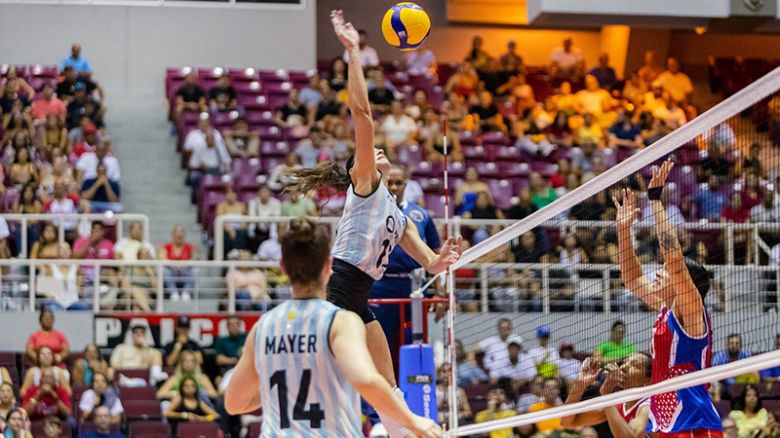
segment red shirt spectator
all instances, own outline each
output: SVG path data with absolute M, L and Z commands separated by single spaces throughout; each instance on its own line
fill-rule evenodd
M 721 219 L 729 222 L 742 223 L 749 221 L 749 209 L 744 207 L 741 194 L 738 192 L 734 192 L 730 198 L 730 204 L 722 209 Z
M 32 114 L 35 119 L 43 120 L 50 114 L 56 114 L 64 118 L 66 113 L 66 104 L 63 102 L 54 95 L 54 85 L 48 82 L 44 84 L 42 91 L 44 98 L 33 102 L 32 105 Z
M 56 416 L 62 419 L 66 418 L 72 413 L 70 396 L 65 389 L 56 385 L 56 381 L 52 369 L 42 370 L 41 381 L 40 385 L 35 385 L 29 388 L 23 396 L 23 407 L 27 412 L 32 421 L 41 420 L 49 416 Z
M 87 152 L 94 152 L 96 149 L 95 145 L 98 143 L 97 132 L 97 127 L 92 122 L 88 121 L 82 124 L 82 128 L 83 141 L 74 146 L 71 156 L 71 161 L 77 161 L 81 156 L 83 154 Z
M 53 328 L 54 322 L 54 313 L 50 310 L 44 308 L 41 312 L 39 318 L 41 329 L 31 334 L 28 339 L 25 351 L 28 357 L 32 359 L 33 363 L 37 363 L 38 351 L 43 347 L 49 347 L 54 355 L 54 363 L 59 364 L 66 358 L 69 353 L 69 344 L 65 335 L 61 332 Z

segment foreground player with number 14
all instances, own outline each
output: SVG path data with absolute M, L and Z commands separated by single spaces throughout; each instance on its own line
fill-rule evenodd
M 617 225 L 621 276 L 627 288 L 639 299 L 660 313 L 653 327 L 651 349 L 652 359 L 652 384 L 678 376 L 709 368 L 711 359 L 712 327 L 704 301 L 710 287 L 709 273 L 702 265 L 684 256 L 674 229 L 667 217 L 661 198 L 663 189 L 673 165 L 672 160 L 667 160 L 658 168 L 654 169 L 648 188 L 648 198 L 652 206 L 655 225 L 663 265 L 652 282 L 645 277 L 632 243 L 631 230 L 639 212 L 633 191 L 623 189 L 623 205 L 613 198 L 617 211 Z M 658 432 L 660 438 L 722 438 L 721 420 L 704 384 L 671 392 L 651 396 L 649 416 L 650 424 L 649 431 Z
M 358 392 L 377 409 L 410 430 L 414 437 L 442 437 L 442 431 L 432 420 L 414 415 L 400 398 L 395 397 L 390 386 L 376 369 L 366 346 L 366 330 L 360 318 L 352 312 L 343 310 L 325 300 L 326 286 L 331 275 L 330 234 L 324 227 L 307 218 L 291 219 L 288 231 L 283 237 L 281 267 L 290 279 L 293 298 L 265 313 L 249 332 L 244 348 L 226 393 L 225 407 L 232 416 L 264 408 L 261 437 L 349 437 L 362 436 Z

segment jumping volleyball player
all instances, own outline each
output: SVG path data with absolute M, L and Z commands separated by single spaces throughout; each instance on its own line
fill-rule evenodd
M 411 431 L 414 436 L 441 437 L 442 431 L 432 420 L 414 415 L 394 393 L 391 387 L 376 369 L 366 346 L 366 330 L 360 318 L 352 312 L 343 310 L 324 299 L 333 261 L 330 255 L 330 232 L 310 219 L 296 218 L 290 221 L 289 229 L 282 238 L 281 268 L 290 278 L 293 297 L 263 315 L 248 334 L 243 351 L 227 389 L 225 403 L 227 411 L 234 416 L 263 408 L 262 437 L 362 437 L 358 392 L 375 407 Z
M 291 171 L 290 175 L 295 182 L 287 189 L 294 193 L 310 193 L 320 187 L 327 186 L 348 191 L 343 214 L 338 226 L 336 240 L 332 251 L 333 261 L 333 274 L 327 286 L 328 301 L 359 314 L 366 326 L 368 348 L 379 371 L 394 389 L 399 397 L 403 397 L 397 387 L 388 343 L 381 327 L 370 310 L 367 300 L 374 281 L 383 277 L 391 251 L 398 244 L 427 271 L 435 274 L 443 271 L 460 257 L 460 238 L 447 239 L 438 256 L 421 239 L 414 226 L 407 226 L 407 219 L 386 187 L 386 183 L 391 165 L 381 150 L 374 148 L 374 129 L 365 80 L 359 59 L 359 34 L 350 23 L 345 23 L 342 12 L 337 10 L 331 13 L 331 19 L 335 32 L 348 52 L 349 64 L 348 100 L 355 128 L 356 153 L 349 159 L 345 171 L 335 162 L 322 162 L 314 168 Z M 378 408 L 379 415 L 392 438 L 407 436 L 409 432 L 388 417 Z
M 648 197 L 651 202 L 663 266 L 658 272 L 654 282 L 645 277 L 632 244 L 631 230 L 639 212 L 632 190 L 623 190 L 623 206 L 613 197 L 617 212 L 617 225 L 621 274 L 624 282 L 634 295 L 660 313 L 653 327 L 651 350 L 653 361 L 652 368 L 652 384 L 710 367 L 712 332 L 710 320 L 704 301 L 710 286 L 709 274 L 705 268 L 695 261 L 684 256 L 674 230 L 668 219 L 660 197 L 673 164 L 671 160 L 667 160 L 658 168 L 653 170 L 652 178 L 648 186 Z M 704 384 L 676 391 L 651 396 L 648 431 L 658 432 L 660 437 L 722 437 L 721 421 Z

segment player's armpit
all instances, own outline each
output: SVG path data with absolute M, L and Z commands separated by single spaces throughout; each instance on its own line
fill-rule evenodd
M 253 412 L 261 407 L 261 403 L 259 391 L 255 390 L 247 390 L 247 388 L 259 389 L 259 379 L 254 364 L 254 344 L 256 329 L 256 324 L 248 334 L 245 343 L 242 354 L 235 368 L 225 395 L 225 408 L 229 414 L 236 415 Z

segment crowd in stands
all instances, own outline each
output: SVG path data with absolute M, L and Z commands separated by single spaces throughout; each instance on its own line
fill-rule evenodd
M 513 333 L 512 320 L 507 318 L 498 319 L 496 335 L 483 339 L 468 352 L 459 339 L 456 344 L 459 425 L 479 423 L 547 409 L 563 405 L 571 391 L 584 391 L 584 400 L 612 391 L 598 390 L 603 381 L 581 388 L 583 360 L 590 356 L 602 366 L 608 363 L 622 364 L 643 349 L 627 340 L 626 325 L 621 321 L 614 322 L 608 339 L 598 344 L 592 352 L 575 351 L 575 346 L 564 342 L 556 346 L 551 339 L 554 334 L 545 326 L 537 327 L 535 341 L 525 342 L 523 338 Z M 759 437 L 766 438 L 780 436 L 780 389 L 777 385 L 780 366 L 747 374 L 710 384 L 710 393 L 717 409 L 723 420 L 724 436 L 735 438 Z M 606 424 L 581 428 L 566 427 L 559 419 L 542 421 L 513 429 L 500 429 L 490 433 L 490 437 L 581 437 L 614 436 Z M 738 332 L 728 336 L 727 348 L 713 354 L 712 367 L 753 356 L 751 352 L 744 350 Z M 440 421 L 446 421 L 448 412 L 446 398 L 438 397 Z M 439 392 L 445 393 L 446 380 L 439 379 Z M 780 334 L 775 337 L 774 348 L 780 350 Z M 443 366 L 440 372 L 445 376 Z
M 246 338 L 246 330 L 241 319 L 231 316 L 227 321 L 227 334 L 217 338 L 214 347 L 217 355 L 208 355 L 189 335 L 190 319 L 184 314 L 177 319 L 175 338 L 161 350 L 151 347 L 146 325 L 129 326 L 131 334 L 126 342 L 118 345 L 105 357 L 94 344 L 88 344 L 81 353 L 72 350 L 66 335 L 54 328 L 54 312 L 45 308 L 40 315 L 41 329 L 29 336 L 24 356 L 4 353 L 0 362 L 0 436 L 15 438 L 34 436 L 48 438 L 117 438 L 151 436 L 161 437 L 238 436 L 242 428 L 246 428 L 251 438 L 259 435 L 259 413 L 247 417 L 244 423 L 240 417 L 229 417 L 223 406 L 224 393 Z

